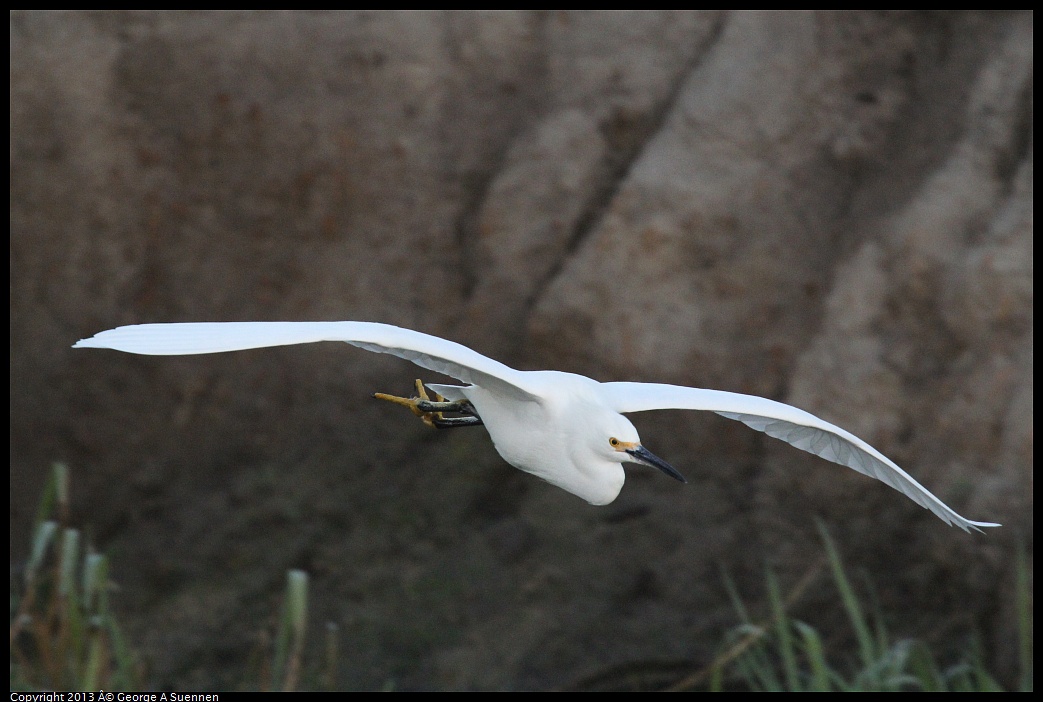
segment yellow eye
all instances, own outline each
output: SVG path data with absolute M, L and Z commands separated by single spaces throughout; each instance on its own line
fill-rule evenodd
M 614 437 L 610 437 L 609 442 L 609 443 L 611 447 L 616 448 L 620 445 L 620 441 L 616 438 Z

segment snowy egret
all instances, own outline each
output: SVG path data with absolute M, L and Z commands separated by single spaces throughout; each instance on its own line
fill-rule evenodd
M 374 396 L 406 406 L 429 425 L 440 427 L 484 424 L 499 454 L 508 462 L 597 506 L 612 502 L 621 490 L 625 476 L 622 463 L 630 462 L 652 466 L 684 483 L 681 473 L 642 446 L 637 431 L 623 413 L 662 409 L 709 410 L 886 483 L 942 519 L 967 531 L 999 524 L 972 521 L 960 516 L 884 455 L 854 435 L 807 412 L 782 403 L 750 395 L 664 384 L 629 382 L 599 382 L 581 375 L 556 371 L 518 371 L 455 342 L 387 324 L 347 321 L 339 322 L 249 322 L 146 324 L 117 327 L 80 341 L 73 348 L 105 348 L 146 355 L 189 355 L 337 340 L 373 352 L 390 354 L 411 361 L 420 367 L 462 380 L 466 386 L 427 384 L 436 396 L 432 401 L 418 379 L 416 397 L 406 398 L 380 394 Z

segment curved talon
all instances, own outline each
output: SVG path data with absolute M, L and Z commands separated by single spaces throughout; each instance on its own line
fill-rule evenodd
M 407 407 L 427 425 L 433 428 L 441 428 L 461 426 L 475 426 L 483 423 L 470 402 L 466 400 L 451 402 L 441 395 L 432 391 L 435 400 L 431 399 L 421 380 L 417 379 L 415 383 L 417 396 L 407 398 L 381 393 L 374 393 L 374 398 L 387 401 Z M 459 413 L 466 416 L 448 418 L 442 413 L 449 411 Z

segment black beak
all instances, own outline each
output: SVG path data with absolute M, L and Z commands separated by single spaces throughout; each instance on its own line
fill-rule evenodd
M 683 483 L 687 483 L 686 479 L 673 467 L 668 463 L 643 447 L 639 445 L 636 449 L 627 449 L 625 452 L 632 456 L 640 462 L 657 468 L 669 476 Z

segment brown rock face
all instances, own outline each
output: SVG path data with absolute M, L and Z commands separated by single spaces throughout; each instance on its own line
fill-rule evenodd
M 1019 12 L 498 12 L 494 13 L 14 12 L 11 16 L 11 562 L 23 558 L 40 483 L 51 460 L 66 460 L 72 468 L 75 518 L 111 556 L 128 637 L 147 659 L 151 687 L 228 689 L 248 677 L 247 660 L 277 603 L 286 568 L 310 571 L 313 660 L 318 660 L 323 622 L 341 626 L 340 687 L 554 688 L 613 666 L 642 660 L 706 662 L 736 619 L 721 578 L 722 567 L 756 608 L 766 563 L 790 586 L 822 556 L 815 517 L 831 531 L 849 568 L 867 574 L 896 635 L 939 639 L 977 629 L 995 669 L 1013 679 L 1016 661 L 1012 563 L 1018 543 L 1032 544 L 1032 65 L 1032 14 Z M 516 367 L 568 369 L 601 379 L 669 382 L 763 395 L 802 407 L 865 438 L 968 518 L 1004 523 L 983 537 L 948 528 L 895 491 L 709 413 L 656 412 L 633 417 L 646 445 L 685 473 L 689 486 L 634 468 L 617 503 L 598 509 L 503 464 L 481 429 L 432 432 L 397 409 L 367 399 L 373 391 L 408 393 L 418 368 L 334 343 L 177 359 L 70 350 L 75 340 L 120 324 L 172 320 L 377 320 L 453 338 Z M 839 596 L 825 575 L 794 610 L 846 645 Z

